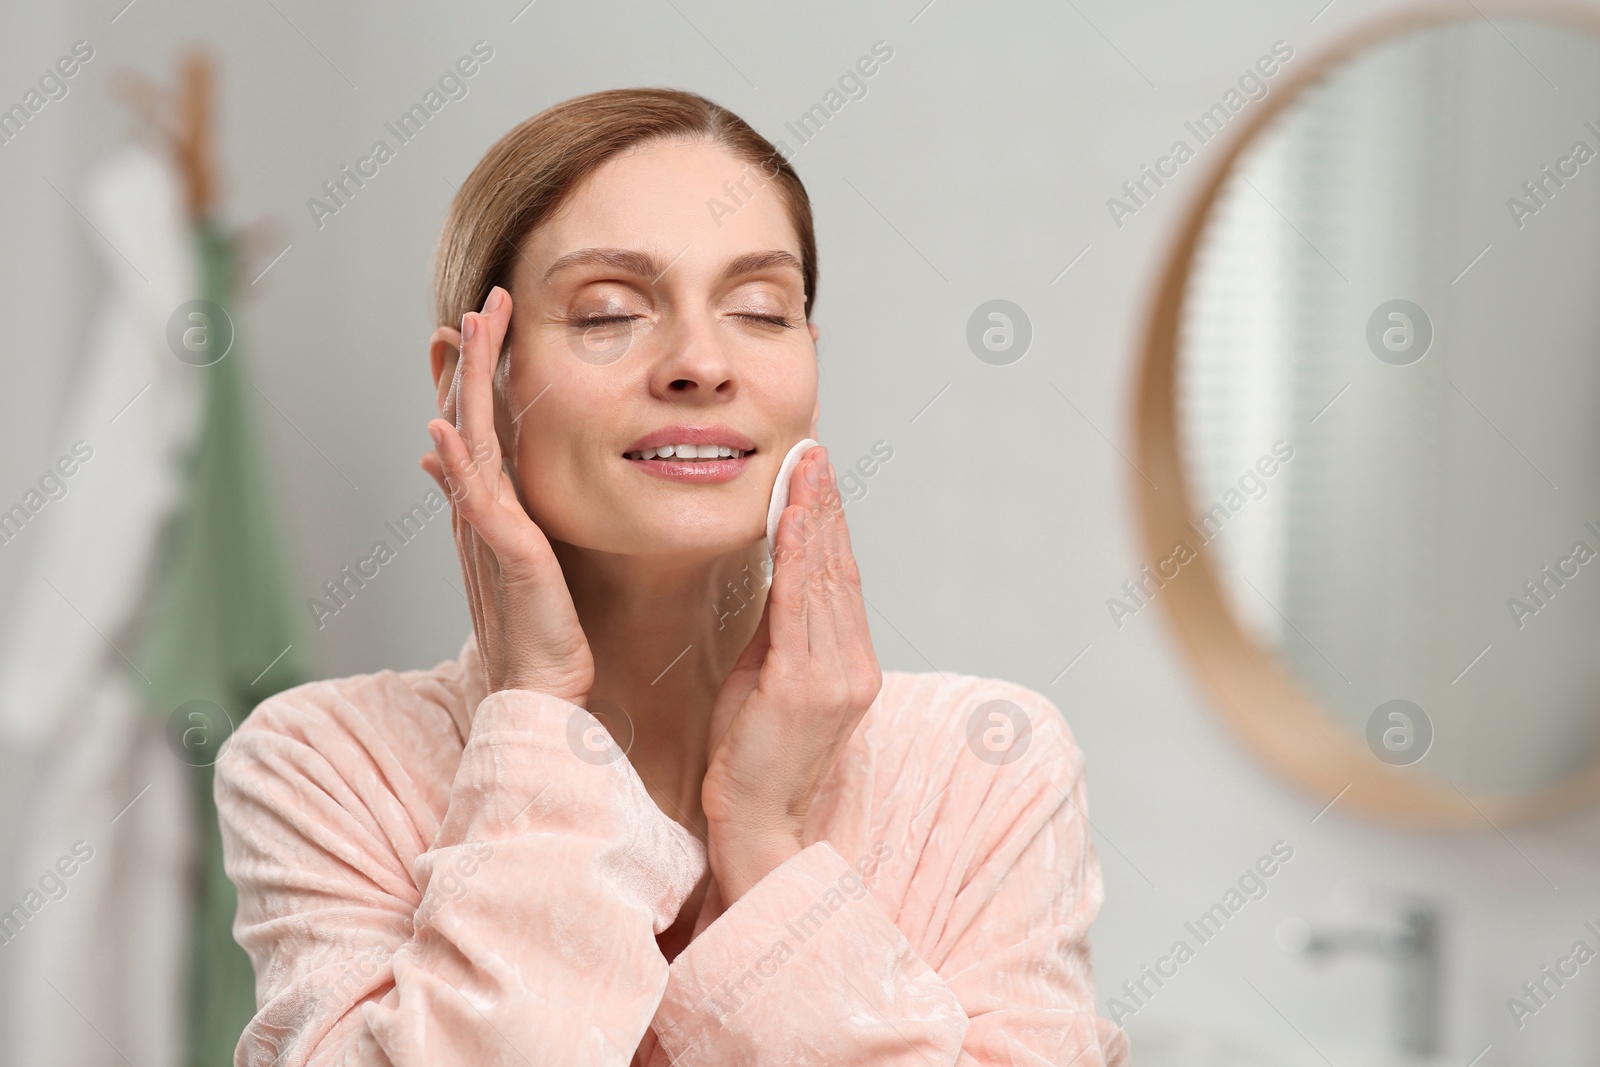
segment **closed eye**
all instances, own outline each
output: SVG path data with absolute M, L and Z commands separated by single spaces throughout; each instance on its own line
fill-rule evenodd
M 571 319 L 569 325 L 588 327 L 629 321 L 642 317 L 635 315 L 595 315 Z
M 772 315 L 749 313 L 736 313 L 735 317 L 738 317 L 761 322 L 785 328 L 793 328 L 793 323 L 785 317 L 778 315 Z
M 569 321 L 569 325 L 586 328 L 631 321 L 642 317 L 637 315 L 595 315 L 585 317 L 575 318 Z M 789 329 L 794 327 L 794 323 L 785 317 L 780 315 L 749 313 L 734 313 L 736 317 Z

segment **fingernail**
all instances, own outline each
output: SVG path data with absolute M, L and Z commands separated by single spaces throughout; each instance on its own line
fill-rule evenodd
M 476 331 L 476 316 L 470 313 L 463 316 L 461 334 L 462 332 L 463 344 L 471 341 Z
M 494 286 L 489 293 L 484 306 L 484 312 L 491 314 L 498 311 L 501 303 L 503 291 L 499 286 Z
M 430 423 L 427 428 L 431 438 L 434 442 L 436 449 L 442 445 L 442 432 L 438 427 L 434 426 Z
M 806 465 L 804 476 L 806 484 L 812 488 L 819 488 L 819 464 L 816 462 L 811 462 Z

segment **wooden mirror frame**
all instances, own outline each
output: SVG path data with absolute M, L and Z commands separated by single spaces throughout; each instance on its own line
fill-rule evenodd
M 1191 545 L 1195 555 L 1174 578 L 1165 579 L 1159 599 L 1181 649 L 1217 711 L 1247 749 L 1318 805 L 1328 804 L 1378 822 L 1419 827 L 1471 829 L 1558 815 L 1600 799 L 1600 762 L 1554 786 L 1528 794 L 1469 796 L 1452 784 L 1380 762 L 1351 729 L 1338 723 L 1270 651 L 1259 646 L 1243 631 L 1224 594 L 1204 547 Z M 1511 3 L 1504 0 L 1479 0 L 1463 5 L 1428 5 L 1385 16 L 1346 34 L 1313 55 L 1249 113 L 1223 130 L 1198 194 L 1189 203 L 1162 264 L 1144 339 L 1134 398 L 1135 471 L 1131 478 L 1144 550 L 1152 562 L 1169 556 L 1177 542 L 1191 540 L 1186 525 L 1195 510 L 1180 458 L 1175 393 L 1178 336 L 1189 276 L 1198 245 L 1219 194 L 1241 154 L 1274 119 L 1313 86 L 1370 47 L 1435 26 L 1499 18 L 1566 26 L 1600 42 L 1600 10 L 1567 3 Z

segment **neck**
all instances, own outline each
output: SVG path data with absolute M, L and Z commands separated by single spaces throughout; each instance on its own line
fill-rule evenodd
M 725 678 L 753 635 L 765 599 L 764 552 L 759 543 L 726 555 L 695 558 L 625 556 L 553 543 L 594 661 L 595 679 L 587 706 L 626 751 L 628 759 L 661 809 L 704 839 L 706 829 L 699 792 L 708 765 L 707 734 L 713 703 Z

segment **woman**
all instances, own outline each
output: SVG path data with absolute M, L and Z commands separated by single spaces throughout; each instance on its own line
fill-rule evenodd
M 1101 903 L 1100 873 L 1085 826 L 1082 759 L 1052 704 L 1020 686 L 973 677 L 879 672 L 833 470 L 822 447 L 809 448 L 793 474 L 766 585 L 764 521 L 782 458 L 817 427 L 816 251 L 808 198 L 791 166 L 739 118 L 696 95 L 668 90 L 618 90 L 574 98 L 524 122 L 495 145 L 462 185 L 445 225 L 435 271 L 439 321 L 429 352 L 440 412 L 422 465 L 449 496 L 474 629 L 457 658 L 429 670 L 391 671 L 299 686 L 260 704 L 233 738 L 215 777 L 228 873 L 240 889 L 235 934 L 256 966 L 258 1013 L 240 1041 L 240 1064 L 1069 1064 L 1125 1063 L 1126 1039 L 1096 1013 L 1086 932 Z

